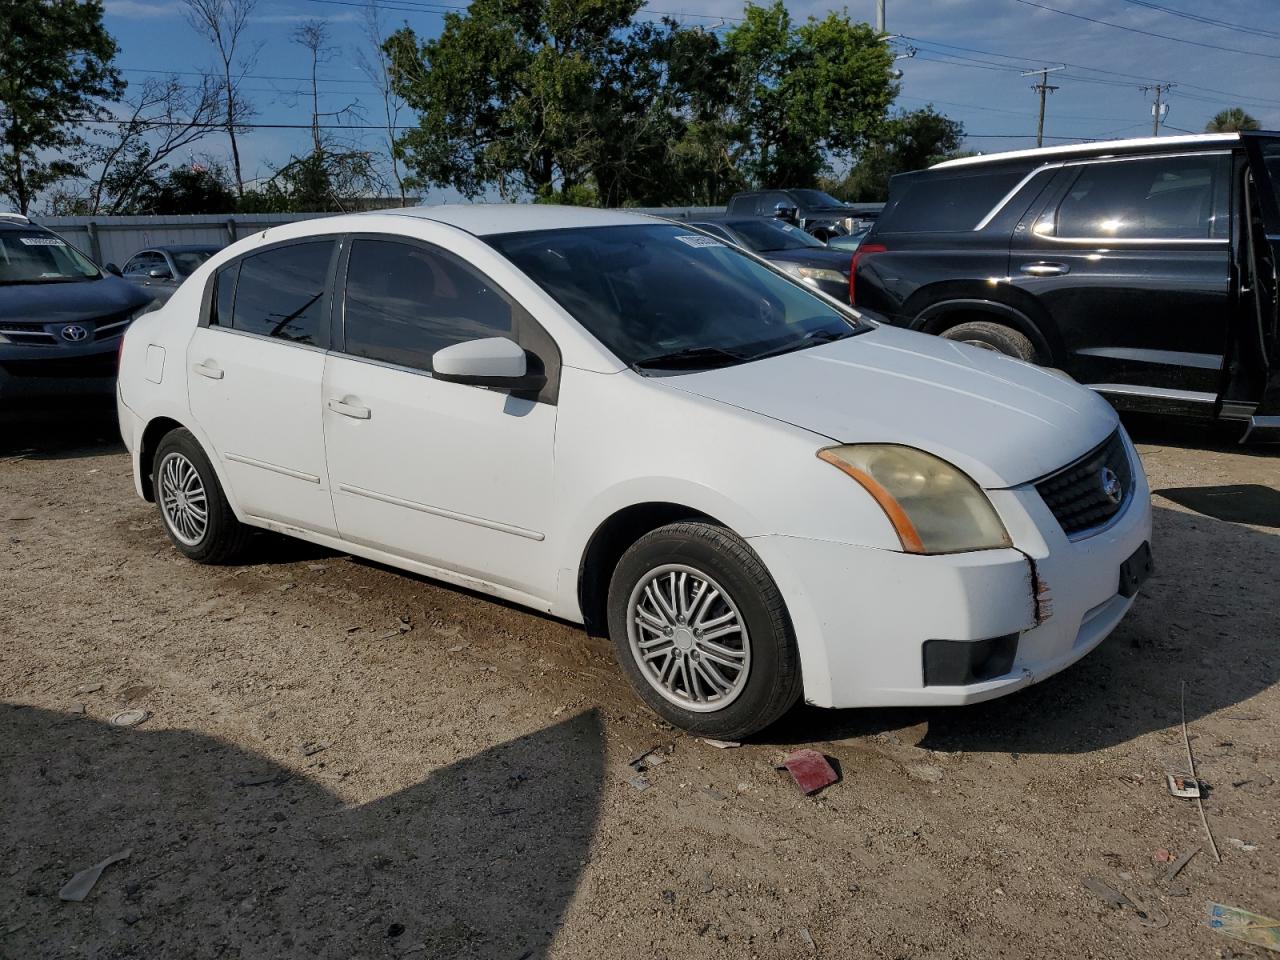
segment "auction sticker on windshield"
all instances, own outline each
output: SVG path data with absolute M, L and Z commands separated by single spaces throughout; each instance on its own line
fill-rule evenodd
M 711 237 L 698 235 L 679 235 L 674 238 L 692 247 L 715 247 L 724 245 L 722 242 Z
M 32 246 L 65 246 L 65 242 L 61 239 L 50 237 L 20 237 L 19 240 L 23 245 Z

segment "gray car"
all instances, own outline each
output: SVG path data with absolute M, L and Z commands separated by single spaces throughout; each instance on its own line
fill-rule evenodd
M 150 306 L 150 298 L 144 291 L 100 269 L 89 258 L 54 233 L 14 214 L 0 214 L 0 406 L 17 399 L 47 400 L 56 397 L 110 396 L 114 391 L 117 353 L 122 335 L 134 318 Z
M 158 304 L 167 301 L 182 281 L 222 247 L 216 244 L 187 244 L 151 247 L 138 252 L 127 261 L 121 272 L 125 279 L 143 288 Z

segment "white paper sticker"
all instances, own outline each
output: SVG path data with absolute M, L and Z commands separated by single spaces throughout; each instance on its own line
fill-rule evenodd
M 28 246 L 65 246 L 65 242 L 59 238 L 51 237 L 20 237 L 19 239 L 22 244 Z
M 716 247 L 725 245 L 720 241 L 709 236 L 699 235 L 677 235 L 676 239 L 692 247 Z

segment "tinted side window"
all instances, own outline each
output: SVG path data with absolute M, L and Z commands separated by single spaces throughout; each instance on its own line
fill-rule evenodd
M 137 255 L 128 262 L 122 272 L 131 275 L 146 275 L 151 268 L 163 266 L 163 259 L 158 254 L 144 253 Z
M 1090 164 L 1084 167 L 1059 206 L 1053 235 L 1062 238 L 1199 239 L 1211 237 L 1214 225 L 1214 191 L 1225 188 L 1227 156 L 1203 155 Z
M 234 329 L 304 344 L 323 344 L 325 294 L 333 241 L 324 240 L 294 244 L 246 257 L 241 260 L 231 324 Z M 224 308 L 219 314 L 225 325 L 227 315 Z
M 756 211 L 756 206 L 758 202 L 758 194 L 747 194 L 745 195 L 737 195 L 731 198 L 727 210 L 731 213 L 736 213 L 748 215 L 754 215 Z
M 441 348 L 470 339 L 513 335 L 513 311 L 510 302 L 482 275 L 447 254 L 429 248 L 392 241 L 357 239 L 352 243 L 346 280 L 343 320 L 346 353 L 430 372 L 432 355 Z
M 236 284 L 241 262 L 237 260 L 221 268 L 216 275 L 214 291 L 209 316 L 209 325 L 230 327 L 232 323 L 232 311 Z
M 891 202 L 879 220 L 876 233 L 971 232 L 1026 174 L 1029 168 L 1019 167 L 973 173 L 929 174 L 895 181 L 891 188 Z

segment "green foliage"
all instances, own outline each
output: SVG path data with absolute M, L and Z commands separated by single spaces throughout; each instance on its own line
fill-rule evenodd
M 896 174 L 922 168 L 955 156 L 964 138 L 964 129 L 962 124 L 934 111 L 931 104 L 920 110 L 898 113 L 884 122 L 843 181 L 825 183 L 827 189 L 840 199 L 852 202 L 878 202 L 887 199 L 890 179 Z
M 207 166 L 186 166 L 174 169 L 163 179 L 152 179 L 139 192 L 131 212 L 140 214 L 175 215 L 216 214 L 236 210 L 236 198 L 224 169 L 215 164 Z
M 293 157 L 258 188 L 246 189 L 236 208 L 241 212 L 252 213 L 304 212 L 346 212 L 359 207 L 373 194 L 380 192 L 372 153 L 363 150 L 340 148 L 322 140 L 320 148 L 302 157 Z
M 1255 118 L 1239 107 L 1232 107 L 1223 110 L 1218 113 L 1210 120 L 1205 129 L 1209 133 L 1221 133 L 1256 130 L 1260 129 L 1260 124 Z
M 59 180 L 79 173 L 78 166 L 64 157 L 84 145 L 76 124 L 101 113 L 100 100 L 117 100 L 125 87 L 113 62 L 118 47 L 102 25 L 103 7 L 101 0 L 1 0 L 0 5 L 0 192 L 25 214 L 36 195 Z
M 448 14 L 440 37 L 423 42 L 406 26 L 385 43 L 395 93 L 419 113 L 419 123 L 397 142 L 415 187 L 444 184 L 472 198 L 495 188 L 503 197 L 568 198 L 605 205 L 716 204 L 747 184 L 809 186 L 831 160 L 849 156 L 864 144 L 894 97 L 890 51 L 865 24 L 854 24 L 844 13 L 794 26 L 780 1 L 769 7 L 748 6 L 746 22 L 730 30 L 723 41 L 710 31 L 636 21 L 638 0 L 475 0 L 465 13 Z

